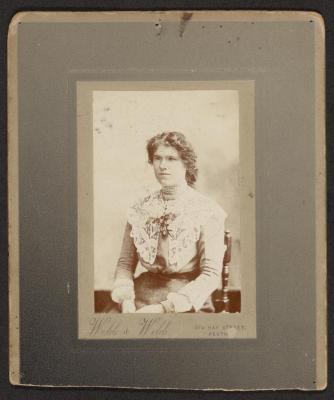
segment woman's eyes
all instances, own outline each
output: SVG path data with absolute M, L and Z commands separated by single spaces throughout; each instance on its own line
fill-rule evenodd
M 171 157 L 166 157 L 166 160 L 169 161 L 177 161 L 177 158 L 170 156 Z M 162 160 L 162 157 L 156 156 L 155 157 L 154 155 L 153 160 L 158 161 Z

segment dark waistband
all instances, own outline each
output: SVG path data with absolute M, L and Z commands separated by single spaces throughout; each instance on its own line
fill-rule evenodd
M 148 271 L 144 273 L 146 273 L 155 277 L 163 279 L 184 279 L 191 280 L 195 279 L 198 275 L 198 271 L 180 272 L 171 272 L 173 273 L 167 272 L 158 272 Z

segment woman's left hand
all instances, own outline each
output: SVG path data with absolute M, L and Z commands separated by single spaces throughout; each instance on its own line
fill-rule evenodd
M 164 309 L 162 305 L 160 304 L 151 304 L 153 305 L 148 305 L 141 308 L 137 310 L 136 309 L 136 313 L 164 313 Z

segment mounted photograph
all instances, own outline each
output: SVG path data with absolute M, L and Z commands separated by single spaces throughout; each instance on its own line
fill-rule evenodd
M 191 323 L 181 332 L 171 324 L 165 338 L 182 335 L 220 337 L 251 334 L 240 321 L 251 318 L 250 306 L 256 295 L 255 279 L 254 202 L 254 142 L 254 121 L 253 106 L 254 82 L 240 82 L 126 82 L 77 82 L 79 174 L 79 239 L 79 252 L 82 262 L 79 266 L 79 298 L 80 316 L 95 314 L 89 321 L 91 337 L 98 337 L 117 321 L 127 324 L 127 336 L 138 325 L 137 331 L 141 326 L 141 314 L 160 314 L 170 322 L 175 314 L 186 316 Z M 213 332 L 207 327 L 219 321 L 217 329 Z M 194 328 L 194 324 L 202 327 L 199 331 Z M 238 331 L 233 324 L 243 327 Z M 255 331 L 255 314 L 252 327 Z M 241 235 L 246 243 L 241 243 Z
M 9 379 L 13 385 L 191 390 L 323 390 L 327 385 L 326 227 L 325 52 L 325 25 L 320 13 L 297 11 L 172 11 L 24 12 L 15 15 L 8 30 L 8 133 L 9 339 Z

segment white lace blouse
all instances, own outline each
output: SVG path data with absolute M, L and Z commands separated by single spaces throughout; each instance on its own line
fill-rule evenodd
M 227 214 L 217 203 L 188 186 L 173 198 L 165 201 L 162 191 L 155 191 L 140 199 L 129 210 L 122 248 L 116 270 L 116 274 L 112 292 L 112 299 L 119 303 L 126 299 L 134 299 L 133 275 L 138 261 L 149 271 L 166 274 L 171 274 L 199 271 L 197 278 L 187 284 L 177 292 L 168 294 L 167 299 L 172 302 L 176 312 L 183 312 L 192 309 L 198 311 L 210 295 L 219 286 L 225 249 L 224 242 L 224 225 Z

